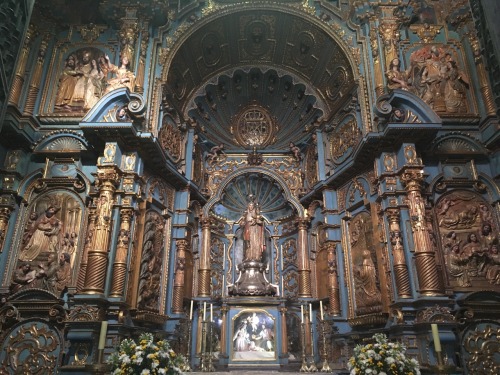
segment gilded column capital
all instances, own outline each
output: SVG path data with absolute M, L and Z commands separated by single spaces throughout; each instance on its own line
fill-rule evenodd
M 202 229 L 210 229 L 212 223 L 212 219 L 209 217 L 203 217 L 200 219 L 200 223 L 202 227 Z
M 94 175 L 96 180 L 95 181 L 95 186 L 100 187 L 106 185 L 112 185 L 113 187 L 117 187 L 119 183 L 121 178 L 121 174 L 116 167 L 100 167 Z
M 176 242 L 176 246 L 179 251 L 185 251 L 188 245 L 188 240 L 184 239 L 177 239 Z
M 400 177 L 401 180 L 407 191 L 414 191 L 418 190 L 419 191 L 422 189 L 425 178 L 423 169 L 419 168 L 420 169 L 408 169 L 404 170 Z
M 130 221 L 134 213 L 134 210 L 129 208 L 124 208 L 120 210 L 120 216 L 122 221 Z
M 307 230 L 308 227 L 311 221 L 312 220 L 308 217 L 304 217 L 304 218 L 301 217 L 296 219 L 298 228 L 300 230 Z
M 386 215 L 389 220 L 391 231 L 394 224 L 395 224 L 396 222 L 399 229 L 400 211 L 398 208 L 389 208 L 385 210 Z

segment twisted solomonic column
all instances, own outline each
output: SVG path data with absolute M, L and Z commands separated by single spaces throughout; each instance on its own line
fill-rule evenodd
M 124 292 L 126 276 L 127 274 L 127 264 L 128 252 L 130 241 L 130 232 L 131 222 L 133 215 L 133 210 L 129 208 L 122 208 L 120 212 L 121 221 L 118 236 L 117 246 L 113 268 L 113 274 L 111 291 L 110 296 L 113 297 L 122 297 Z
M 336 248 L 337 244 L 333 241 L 329 241 L 324 244 L 327 250 L 328 272 L 328 280 L 329 302 L 329 313 L 334 316 L 340 316 L 340 299 L 338 277 L 336 255 Z
M 397 293 L 399 298 L 411 298 L 411 290 L 408 269 L 405 258 L 404 248 L 403 246 L 400 227 L 400 213 L 398 208 L 391 208 L 385 211 L 389 221 L 390 235 L 390 239 L 392 247 L 393 263 L 396 281 Z
M 425 207 L 421 192 L 423 186 L 424 178 L 423 169 L 409 168 L 402 173 L 401 179 L 404 184 L 408 196 L 409 206 L 409 211 L 412 224 L 414 245 L 415 245 L 414 254 L 418 280 L 419 280 L 419 292 L 423 295 L 433 296 L 442 294 L 441 284 L 435 261 L 435 254 L 432 243 L 425 220 Z
M 120 179 L 116 169 L 112 167 L 110 168 L 102 168 L 98 170 L 96 178 L 96 184 L 99 188 L 99 194 L 96 205 L 96 217 L 94 229 L 94 234 L 92 240 L 92 244 L 88 252 L 88 261 L 84 287 L 82 291 L 83 294 L 103 294 L 105 289 L 106 273 L 108 262 L 108 255 L 111 231 L 111 226 L 112 210 L 114 202 L 114 194 Z
M 202 244 L 200 262 L 200 266 L 198 272 L 198 296 L 203 297 L 210 297 L 210 257 L 211 229 L 211 221 L 210 217 L 204 217 L 200 220 L 202 228 Z
M 177 253 L 176 258 L 176 265 L 174 279 L 173 299 L 172 304 L 172 309 L 174 313 L 180 314 L 184 312 L 183 307 L 184 290 L 185 268 L 185 259 L 186 249 L 188 245 L 188 241 L 184 239 L 176 240 Z
M 304 298 L 312 297 L 311 278 L 310 274 L 311 274 L 310 264 L 308 251 L 308 247 L 307 228 L 310 222 L 309 218 L 297 218 L 298 228 L 298 262 L 299 284 L 299 297 Z

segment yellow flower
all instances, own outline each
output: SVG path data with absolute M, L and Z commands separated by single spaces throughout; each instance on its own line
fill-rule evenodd
M 378 368 L 379 367 L 383 367 L 383 363 L 380 361 L 378 362 L 377 363 Z

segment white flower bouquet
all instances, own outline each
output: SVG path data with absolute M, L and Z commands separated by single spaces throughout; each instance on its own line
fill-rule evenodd
M 186 362 L 185 358 L 181 355 L 176 354 L 170 347 L 169 343 L 165 340 L 161 340 L 155 343 L 152 334 L 148 333 L 144 333 L 139 338 L 139 344 L 131 339 L 124 339 L 121 343 L 119 349 L 109 357 L 108 362 L 112 367 L 112 375 L 119 375 L 131 374 L 138 375 L 160 375 L 158 374 L 173 375 L 182 374 L 182 369 L 185 368 Z
M 375 334 L 373 337 L 377 343 L 364 345 L 357 345 L 354 350 L 354 356 L 349 359 L 348 366 L 351 375 L 364 375 L 368 374 L 379 375 L 420 375 L 419 364 L 415 359 L 410 358 L 405 355 L 406 347 L 400 343 L 396 342 L 388 342 L 387 337 L 383 334 Z

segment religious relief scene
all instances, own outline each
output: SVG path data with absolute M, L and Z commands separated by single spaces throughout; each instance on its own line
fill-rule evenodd
M 476 375 L 500 373 L 500 72 L 499 2 L 492 0 L 254 0 L 105 0 L 69 1 L 52 0 L 2 1 L 0 10 L 0 374 L 134 374 L 320 372 L 337 374 Z M 375 351 L 382 344 L 395 350 L 394 355 Z

